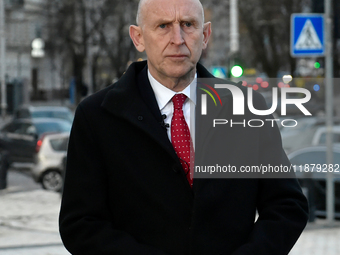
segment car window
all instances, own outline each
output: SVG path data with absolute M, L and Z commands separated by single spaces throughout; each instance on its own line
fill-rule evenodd
M 328 133 L 322 133 L 319 140 L 319 144 L 326 144 L 327 134 Z M 338 133 L 333 133 L 333 142 L 336 143 L 340 143 L 340 134 Z
M 291 158 L 290 160 L 293 165 L 315 164 L 325 164 L 326 162 L 326 152 L 324 151 L 314 151 L 310 152 L 305 152 L 295 156 L 296 157 Z M 334 152 L 333 153 L 333 159 L 334 163 L 340 163 L 340 153 Z
M 21 109 L 17 111 L 16 116 L 18 118 L 29 118 L 30 116 L 29 111 L 26 109 Z
M 27 130 L 33 125 L 29 123 L 17 123 L 19 124 L 17 129 L 13 132 L 15 133 L 22 134 L 28 134 Z
M 69 140 L 67 136 L 66 138 L 62 138 L 52 139 L 50 141 L 51 147 L 56 151 L 67 151 L 68 144 L 68 140 Z
M 11 123 L 5 126 L 2 130 L 4 132 L 20 134 L 23 134 L 25 129 L 25 124 L 28 125 L 27 123 L 21 123 L 13 122 L 15 123 Z
M 15 128 L 14 123 L 10 123 L 6 125 L 2 128 L 2 132 L 13 132 L 13 131 Z
M 283 147 L 284 149 L 288 151 L 292 151 L 298 148 L 305 147 L 311 145 L 311 144 L 317 128 L 315 127 L 312 128 L 305 131 L 294 135 L 295 136 L 287 137 L 282 139 Z
M 53 117 L 50 115 L 52 115 L 50 111 L 36 111 L 32 112 L 32 118 L 44 118 Z
M 72 113 L 65 111 L 55 111 L 53 112 L 52 113 L 52 117 L 54 118 L 58 118 L 67 120 L 71 122 L 73 121 L 73 117 Z
M 70 132 L 71 128 L 71 124 L 63 121 L 64 122 L 48 122 L 36 123 L 35 127 L 36 125 L 38 135 L 40 135 L 47 132 Z
M 73 115 L 71 112 L 65 111 L 36 111 L 32 112 L 32 118 L 58 118 L 66 120 L 72 122 L 73 120 Z
M 25 134 L 32 135 L 37 134 L 37 130 L 35 126 L 33 125 L 28 125 L 25 131 Z

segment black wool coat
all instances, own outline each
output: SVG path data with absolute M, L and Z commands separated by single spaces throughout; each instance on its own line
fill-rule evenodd
M 307 223 L 307 202 L 296 180 L 292 179 L 195 179 L 192 190 L 189 186 L 178 159 L 162 125 L 162 117 L 147 76 L 146 62 L 133 63 L 118 82 L 82 101 L 77 108 L 69 142 L 67 165 L 64 190 L 60 214 L 60 233 L 65 246 L 73 255 L 111 255 L 115 254 L 134 255 L 206 255 L 223 254 L 244 255 L 248 254 L 269 255 L 287 255 Z M 270 163 L 287 165 L 289 162 L 282 149 L 280 135 L 276 127 L 270 129 L 265 127 L 244 133 L 231 133 L 224 154 L 232 164 L 239 165 L 246 161 L 252 164 Z M 204 67 L 198 64 L 197 69 L 199 77 L 213 77 Z M 259 107 L 264 106 L 264 99 L 258 94 L 254 94 L 254 103 Z M 260 217 L 255 221 L 256 210 Z M 228 101 L 227 93 L 224 100 Z

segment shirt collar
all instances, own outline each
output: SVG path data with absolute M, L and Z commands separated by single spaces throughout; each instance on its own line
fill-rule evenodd
M 196 72 L 195 77 L 193 80 L 184 90 L 179 92 L 175 92 L 166 87 L 157 81 L 151 74 L 149 70 L 148 71 L 148 77 L 152 88 L 155 94 L 156 99 L 160 110 L 161 110 L 165 107 L 175 94 L 179 94 L 181 93 L 186 95 L 189 100 L 193 102 L 196 106 L 196 96 L 197 78 L 197 74 Z

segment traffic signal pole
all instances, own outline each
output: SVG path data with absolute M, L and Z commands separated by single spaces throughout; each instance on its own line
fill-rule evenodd
M 326 104 L 326 118 L 327 136 L 326 140 L 327 148 L 327 162 L 328 166 L 332 166 L 333 162 L 333 98 L 333 59 L 332 52 L 333 48 L 332 19 L 332 0 L 325 0 L 324 5 L 325 3 L 326 43 L 326 57 L 325 55 L 326 63 L 325 67 L 326 69 L 326 78 L 325 82 L 326 92 L 326 96 L 325 100 Z M 326 205 L 327 215 L 327 223 L 330 227 L 334 225 L 334 184 L 333 171 L 332 173 L 328 167 L 329 171 L 327 173 Z
M 5 46 L 6 41 L 5 32 L 5 4 L 4 0 L 0 0 L 0 55 L 1 59 L 0 72 L 1 92 L 1 102 L 2 118 L 4 119 L 6 116 L 7 103 L 6 92 L 5 76 L 6 70 L 6 61 L 5 50 L 6 44 Z
M 230 54 L 234 54 L 238 52 L 239 50 L 239 33 L 238 14 L 238 0 L 231 0 L 230 3 Z
M 230 14 L 230 42 L 229 63 L 229 68 L 228 73 L 231 73 L 231 69 L 235 64 L 235 57 L 236 57 L 239 50 L 239 32 L 238 11 L 238 0 L 230 0 L 230 4 L 229 8 Z M 232 81 L 234 77 L 231 75 L 230 77 Z

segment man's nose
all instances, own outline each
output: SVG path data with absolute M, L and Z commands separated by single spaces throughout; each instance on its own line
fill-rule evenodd
M 181 26 L 179 24 L 175 24 L 173 27 L 171 42 L 172 43 L 176 45 L 180 45 L 184 43 L 183 32 Z

